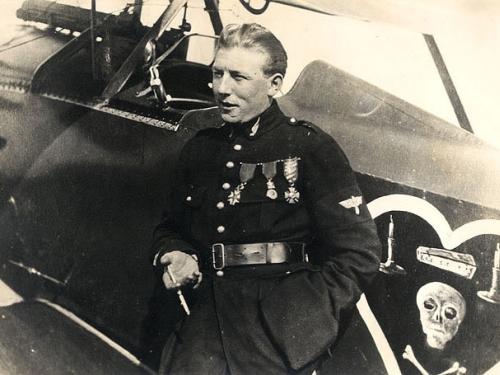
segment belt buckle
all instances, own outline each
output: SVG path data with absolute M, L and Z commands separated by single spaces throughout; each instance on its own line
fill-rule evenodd
M 225 248 L 223 243 L 217 243 L 212 245 L 212 260 L 213 268 L 218 271 L 223 269 L 225 266 Z M 217 258 L 219 258 L 221 262 L 219 263 Z M 216 256 L 218 255 L 219 252 L 220 256 Z

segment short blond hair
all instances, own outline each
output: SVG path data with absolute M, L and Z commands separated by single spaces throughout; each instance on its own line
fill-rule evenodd
M 287 54 L 282 44 L 270 30 L 256 23 L 248 23 L 246 24 L 229 24 L 225 26 L 220 35 L 216 47 L 216 54 L 219 49 L 227 49 L 235 47 L 241 47 L 251 49 L 255 49 L 263 53 L 268 56 L 268 64 L 264 69 L 264 73 L 267 75 L 278 73 L 285 75 L 287 67 Z

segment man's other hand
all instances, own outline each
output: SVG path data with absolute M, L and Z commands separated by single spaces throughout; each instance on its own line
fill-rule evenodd
M 202 275 L 199 269 L 197 260 L 192 256 L 180 251 L 173 251 L 165 254 L 160 258 L 160 263 L 165 266 L 165 269 L 162 277 L 164 284 L 167 289 L 175 289 L 190 284 L 194 284 L 194 288 L 198 287 L 202 279 Z

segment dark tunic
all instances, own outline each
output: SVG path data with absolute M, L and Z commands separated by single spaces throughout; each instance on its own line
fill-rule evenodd
M 204 277 L 192 315 L 184 321 L 178 332 L 170 340 L 168 364 L 162 365 L 173 373 L 222 373 L 225 365 L 234 374 L 262 373 L 271 374 L 288 373 L 305 368 L 319 358 L 333 343 L 364 289 L 376 273 L 379 266 L 380 245 L 376 229 L 346 156 L 331 137 L 312 124 L 286 117 L 275 102 L 260 116 L 258 130 L 253 134 L 255 120 L 245 124 L 224 124 L 216 108 L 189 113 L 183 120 L 185 126 L 203 128 L 184 146 L 179 159 L 171 205 L 154 234 L 153 254 L 179 250 L 198 256 Z M 224 270 L 224 276 L 217 277 L 211 267 L 211 244 L 240 244 L 277 241 L 306 243 L 309 262 L 233 267 Z M 228 197 L 241 182 L 240 170 L 243 164 L 255 165 L 252 176 L 241 191 L 240 201 L 233 205 Z M 265 177 L 262 164 L 276 161 L 276 175 L 271 178 L 278 196 L 275 200 L 267 197 L 269 175 Z M 284 165 L 290 159 L 297 160 L 297 179 L 292 183 Z M 285 194 L 292 186 L 301 194 L 297 202 L 287 200 Z

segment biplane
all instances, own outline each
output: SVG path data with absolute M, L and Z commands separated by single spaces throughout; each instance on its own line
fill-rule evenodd
M 168 199 L 173 168 L 182 145 L 198 130 L 183 126 L 182 117 L 189 111 L 213 106 L 211 65 L 217 35 L 235 12 L 249 15 L 258 22 L 270 12 L 292 7 L 306 17 L 318 13 L 334 22 L 348 18 L 369 27 L 371 22 L 386 22 L 421 32 L 461 127 L 453 124 L 349 72 L 312 56 L 288 90 L 277 101 L 286 114 L 313 122 L 337 139 L 351 162 L 385 247 L 378 277 L 356 306 L 358 311 L 346 333 L 332 350 L 332 358 L 318 371 L 322 374 L 500 374 L 500 150 L 473 134 L 473 128 L 432 32 L 436 17 L 427 7 L 388 1 L 372 2 L 271 0 L 252 1 L 176 0 L 154 5 L 153 23 L 144 21 L 148 0 L 137 0 L 110 11 L 97 8 L 108 1 L 88 1 L 89 6 L 44 0 L 27 0 L 19 4 L 16 16 L 26 24 L 16 30 L 16 37 L 0 46 L 0 191 L 0 372 L 7 374 L 29 373 L 155 374 L 163 342 L 182 313 L 177 298 L 159 287 L 148 254 L 152 231 Z M 293 40 L 299 38 L 292 24 L 288 36 Z

